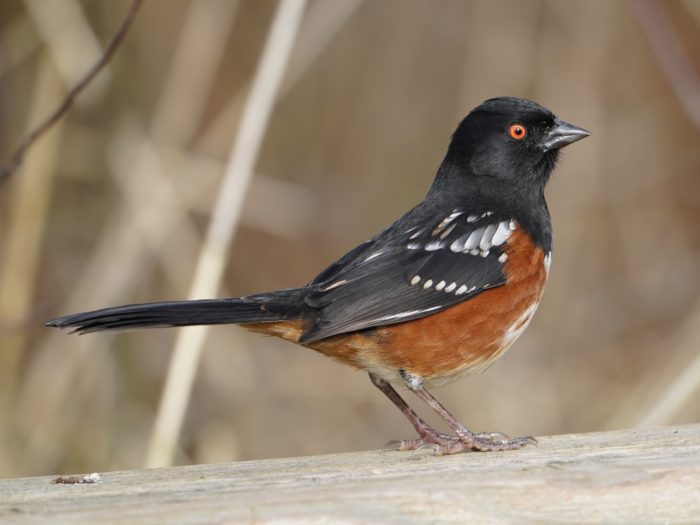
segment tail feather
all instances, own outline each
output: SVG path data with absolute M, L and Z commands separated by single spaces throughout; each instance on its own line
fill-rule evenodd
M 101 331 L 118 331 L 162 327 L 198 325 L 253 323 L 300 319 L 304 312 L 304 288 L 284 290 L 236 298 L 162 302 L 120 306 L 64 316 L 45 322 L 48 327 L 73 328 L 79 334 Z

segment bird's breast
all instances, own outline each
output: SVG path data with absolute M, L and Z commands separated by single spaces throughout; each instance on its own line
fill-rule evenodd
M 364 367 L 386 379 L 396 381 L 399 376 L 398 371 L 402 369 L 414 376 L 422 377 L 428 384 L 439 384 L 453 380 L 463 375 L 479 373 L 501 356 L 524 331 L 538 307 L 547 278 L 550 256 L 542 251 L 522 229 L 517 228 L 508 240 L 504 252 L 507 257 L 503 268 L 508 281 L 504 285 L 487 290 L 453 307 L 420 319 L 376 329 L 377 351 L 365 356 Z

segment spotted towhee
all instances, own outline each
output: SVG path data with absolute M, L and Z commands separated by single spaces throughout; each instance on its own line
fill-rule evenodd
M 292 341 L 369 372 L 370 379 L 405 415 L 420 435 L 416 439 L 393 442 L 400 449 L 433 448 L 442 455 L 470 450 L 513 450 L 535 441 L 530 436 L 512 438 L 496 433 L 473 433 L 461 424 L 425 387 L 442 384 L 468 374 L 480 373 L 511 346 L 528 325 L 539 303 L 551 261 L 552 230 L 543 190 L 558 158 L 559 149 L 588 136 L 589 132 L 562 121 L 539 104 L 518 98 L 504 97 L 487 100 L 469 113 L 456 130 L 430 190 L 423 201 L 390 226 L 334 262 L 306 286 L 236 298 L 130 305 L 65 316 L 48 322 L 49 327 L 74 327 L 78 333 L 139 328 L 230 323 Z M 414 412 L 391 385 L 404 384 L 447 422 L 455 436 L 440 434 Z

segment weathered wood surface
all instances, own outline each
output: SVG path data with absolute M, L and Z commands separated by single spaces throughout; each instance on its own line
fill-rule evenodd
M 264 522 L 331 523 L 700 523 L 700 424 L 674 427 L 548 437 L 540 439 L 540 446 L 513 452 L 471 453 L 436 458 L 428 453 L 370 452 L 104 473 L 98 485 L 52 485 L 52 477 L 0 480 L 0 523 L 259 523 Z

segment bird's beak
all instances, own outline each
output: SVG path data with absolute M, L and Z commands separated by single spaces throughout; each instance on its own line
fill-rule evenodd
M 561 148 L 565 146 L 589 136 L 591 134 L 587 130 L 574 126 L 566 122 L 556 119 L 555 124 L 548 132 L 543 143 L 544 149 L 548 151 Z

